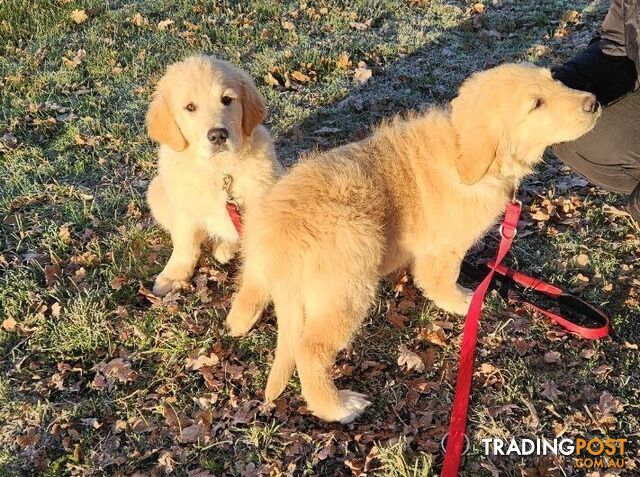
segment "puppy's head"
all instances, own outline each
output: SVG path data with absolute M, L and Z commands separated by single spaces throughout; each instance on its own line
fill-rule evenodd
M 451 121 L 458 138 L 459 153 L 456 165 L 462 181 L 467 184 L 473 184 L 490 172 L 501 179 L 517 181 L 530 172 L 533 166 L 541 157 L 546 147 L 556 143 L 574 140 L 590 130 L 599 116 L 599 106 L 594 95 L 571 89 L 553 79 L 549 70 L 526 64 L 506 64 L 473 75 L 463 83 L 456 98 L 451 102 Z
M 266 107 L 253 82 L 249 76 L 229 63 L 205 56 L 194 56 L 168 67 L 167 72 L 159 82 L 146 117 L 148 132 L 151 138 L 178 151 L 192 148 L 197 155 L 209 157 L 223 151 L 236 152 L 241 149 L 245 140 L 251 137 L 253 130 L 266 118 Z

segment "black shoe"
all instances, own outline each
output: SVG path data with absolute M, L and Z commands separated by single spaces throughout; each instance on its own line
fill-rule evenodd
M 640 223 L 640 182 L 632 192 L 630 196 L 627 208 L 632 217 L 636 222 Z

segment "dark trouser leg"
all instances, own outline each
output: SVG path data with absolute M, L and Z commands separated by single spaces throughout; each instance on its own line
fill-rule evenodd
M 640 184 L 640 91 L 635 91 L 603 109 L 602 115 L 594 129 L 574 142 L 557 145 L 552 149 L 556 156 L 577 172 L 593 183 L 610 191 L 629 194 Z

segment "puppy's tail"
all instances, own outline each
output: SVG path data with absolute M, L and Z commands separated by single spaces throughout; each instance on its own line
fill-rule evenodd
M 265 400 L 274 401 L 285 389 L 295 369 L 295 351 L 301 336 L 304 322 L 304 313 L 302 301 L 296 297 L 274 296 L 273 300 L 278 323 L 278 335 L 274 361 L 270 372 L 265 390 Z

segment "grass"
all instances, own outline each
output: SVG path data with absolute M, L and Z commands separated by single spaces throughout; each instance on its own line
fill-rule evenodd
M 262 392 L 275 344 L 275 323 L 271 313 L 248 337 L 236 341 L 225 336 L 221 327 L 231 299 L 236 266 L 220 267 L 205 255 L 188 292 L 158 301 L 145 292 L 169 255 L 170 239 L 152 223 L 143 195 L 155 169 L 154 146 L 145 135 L 143 118 L 152 90 L 167 64 L 196 52 L 206 52 L 239 64 L 254 77 L 271 110 L 268 120 L 283 162 L 291 164 L 307 150 L 326 148 L 362 137 L 374 123 L 397 112 L 446 103 L 469 73 L 504 62 L 525 60 L 547 65 L 562 61 L 587 44 L 607 9 L 603 1 L 533 0 L 487 2 L 481 21 L 469 2 L 455 0 L 185 1 L 4 0 L 0 4 L 0 215 L 0 475 L 178 475 L 350 475 L 427 476 L 438 472 L 442 459 L 438 444 L 447 427 L 462 322 L 422 299 L 409 282 L 400 287 L 394 279 L 382 286 L 375 307 L 352 347 L 339 356 L 335 372 L 339 385 L 367 393 L 375 403 L 360 420 L 349 426 L 320 423 L 306 412 L 296 379 L 273 408 L 262 405 Z M 639 332 L 638 225 L 606 211 L 605 204 L 621 208 L 625 199 L 574 181 L 575 177 L 551 156 L 521 190 L 529 234 L 517 240 L 511 263 L 579 292 L 609 312 L 615 332 L 611 338 L 593 343 L 573 338 L 495 295 L 489 298 L 482 327 L 469 431 L 472 445 L 462 475 L 584 475 L 568 459 L 558 464 L 564 474 L 544 470 L 545 459 L 483 456 L 481 438 L 581 435 L 637 436 L 638 428 L 637 336 Z M 560 197 L 580 200 L 573 210 L 538 222 L 529 213 Z M 423 373 L 404 371 L 396 365 L 400 344 L 422 355 L 427 367 Z M 624 405 L 624 412 L 599 413 L 598 407 L 607 392 Z M 372 79 L 362 86 L 352 79 L 358 65 L 371 69 Z M 579 11 L 579 22 L 564 25 L 561 18 L 568 8 Z M 490 235 L 476 257 L 489 256 L 497 243 Z M 196 370 L 192 361 L 202 354 L 214 361 Z M 83 10 L 88 18 L 79 24 L 72 20 L 73 10 Z M 289 79 L 295 70 L 311 78 L 301 84 Z M 402 307 L 403 324 L 386 319 Z M 544 360 L 550 350 L 560 353 L 557 363 Z M 270 74 L 283 84 L 273 88 L 265 78 Z M 579 253 L 589 256 L 587 265 L 575 264 Z M 629 458 L 638 458 L 635 443 Z M 582 286 L 578 273 L 590 279 Z

